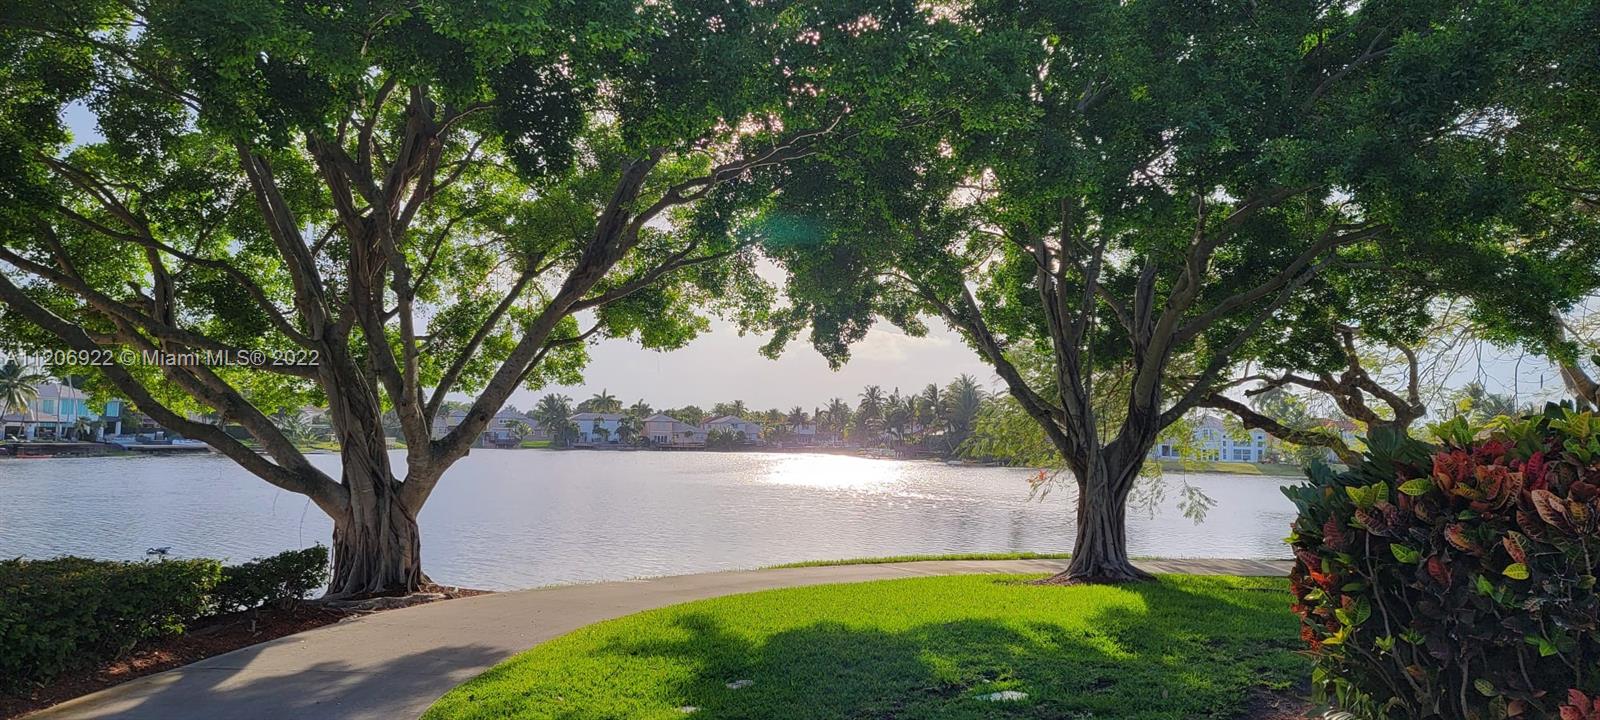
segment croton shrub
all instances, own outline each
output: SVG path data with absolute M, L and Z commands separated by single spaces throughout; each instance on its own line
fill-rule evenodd
M 1289 539 L 1297 559 L 1291 577 L 1295 611 L 1302 619 L 1302 635 L 1316 661 L 1312 683 L 1319 699 L 1340 711 L 1369 720 L 1485 720 L 1501 718 L 1600 720 L 1600 602 L 1595 588 L 1600 559 L 1600 418 L 1553 405 L 1541 416 L 1515 420 L 1502 418 L 1481 429 L 1459 419 L 1431 427 L 1438 446 L 1396 434 L 1373 433 L 1365 462 L 1342 473 L 1314 466 L 1308 484 L 1284 489 L 1300 510 Z

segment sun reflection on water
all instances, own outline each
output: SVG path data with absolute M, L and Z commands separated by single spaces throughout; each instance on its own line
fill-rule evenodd
M 882 490 L 901 482 L 905 472 L 905 463 L 900 462 L 831 455 L 807 455 L 797 454 L 784 456 L 776 461 L 760 480 L 767 483 L 835 490 L 874 491 Z

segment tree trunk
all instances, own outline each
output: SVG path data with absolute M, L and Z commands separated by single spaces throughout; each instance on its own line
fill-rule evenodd
M 1153 576 L 1135 567 L 1129 559 L 1127 550 L 1126 507 L 1128 497 L 1140 468 L 1141 457 L 1131 467 L 1101 468 L 1079 483 L 1076 541 L 1067 570 L 1043 581 L 1047 584 L 1111 584 L 1151 580 Z
M 333 537 L 333 571 L 328 598 L 343 599 L 376 595 L 404 594 L 418 590 L 428 581 L 421 568 L 419 531 L 415 512 L 401 496 L 402 485 L 392 474 L 381 425 L 375 413 L 363 431 L 354 428 L 341 432 L 343 483 L 349 490 L 349 509 L 343 516 L 336 516 Z
M 341 599 L 376 595 L 403 594 L 418 590 L 426 582 L 420 564 L 420 534 L 415 518 L 396 497 L 380 503 L 352 503 L 349 516 L 336 519 L 333 535 L 333 575 L 327 597 Z

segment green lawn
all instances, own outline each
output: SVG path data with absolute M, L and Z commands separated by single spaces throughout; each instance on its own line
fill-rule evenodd
M 1162 720 L 1240 717 L 1253 688 L 1287 688 L 1308 672 L 1283 579 L 1165 576 L 1155 582 L 1117 587 L 1035 586 L 1018 576 L 977 575 L 923 578 L 778 590 L 692 602 L 596 624 L 532 649 L 453 690 L 429 710 L 424 718 L 558 718 L 570 720 L 613 718 L 841 718 L 878 719 L 1076 718 Z M 1026 700 L 988 703 L 977 696 L 1002 690 L 1024 691 Z M 753 681 L 738 690 L 727 685 L 741 680 Z

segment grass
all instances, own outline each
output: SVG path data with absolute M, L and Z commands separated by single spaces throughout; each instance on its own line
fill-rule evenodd
M 920 554 L 829 560 L 813 560 L 773 565 L 762 569 L 798 568 L 866 564 L 878 564 L 925 561 L 967 561 L 1000 560 L 1065 559 L 1071 558 L 1069 553 L 1047 553 L 1018 552 L 1014 553 L 968 553 L 946 554 Z
M 1165 472 L 1216 473 L 1225 473 L 1247 475 L 1256 475 L 1280 477 L 1304 477 L 1306 471 L 1301 466 L 1282 464 L 1259 464 L 1243 462 L 1163 460 L 1161 466 Z
M 914 718 L 926 720 L 975 720 L 979 718 L 1078 718 L 1146 720 L 1241 717 L 1253 690 L 1289 688 L 1310 669 L 1302 656 L 1284 580 L 1273 578 L 1170 576 L 1135 585 L 1070 587 L 1027 585 L 1028 576 L 968 575 L 795 588 L 723 597 L 658 609 L 590 626 L 521 654 L 448 693 L 424 714 L 425 720 L 511 718 L 581 720 L 687 717 L 741 719 L 832 718 Z M 1024 691 L 1026 700 L 999 703 L 983 701 L 977 696 L 1003 690 Z M 727 685 L 743 679 L 752 682 L 739 690 Z
M 547 440 L 525 440 L 520 443 L 519 447 L 524 449 L 547 448 L 551 447 L 551 441 Z

